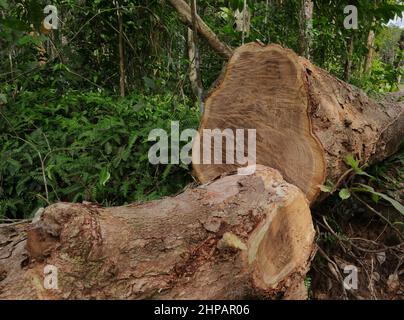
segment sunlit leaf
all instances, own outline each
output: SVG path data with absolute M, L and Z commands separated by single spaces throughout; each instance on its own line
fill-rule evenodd
M 342 189 L 341 189 L 339 193 L 339 197 L 343 200 L 345 200 L 349 198 L 350 198 L 351 194 L 349 189 L 345 188 L 344 188 Z

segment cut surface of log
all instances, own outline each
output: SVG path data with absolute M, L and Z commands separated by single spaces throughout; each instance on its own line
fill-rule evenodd
M 175 197 L 150 202 L 119 207 L 103 208 L 95 205 L 60 203 L 47 207 L 43 213 L 21 231 L 22 225 L 0 227 L 0 299 L 172 299 L 238 299 L 250 297 L 272 298 L 284 295 L 292 296 L 301 291 L 301 286 L 315 250 L 313 225 L 307 199 L 298 188 L 285 182 L 278 171 L 259 165 L 255 174 L 249 176 L 231 175 L 193 189 L 189 189 Z M 55 266 L 58 271 L 57 279 L 58 289 L 44 289 L 44 268 L 48 265 Z
M 263 46 L 257 43 L 250 43 L 236 49 L 218 83 L 205 100 L 205 109 L 201 122 L 199 132 L 203 140 L 203 129 L 256 129 L 256 163 L 278 169 L 287 181 L 294 184 L 303 190 L 310 202 L 315 202 L 320 192 L 320 186 L 328 179 L 335 183 L 348 168 L 344 160 L 347 155 L 351 154 L 360 160 L 361 164 L 374 162 L 387 157 L 396 151 L 404 135 L 404 102 L 376 102 L 366 96 L 361 90 L 339 80 L 293 52 L 278 45 Z M 226 172 L 235 170 L 236 165 L 220 164 L 193 164 L 196 177 L 203 183 L 210 180 Z M 223 142 L 223 154 L 227 148 Z

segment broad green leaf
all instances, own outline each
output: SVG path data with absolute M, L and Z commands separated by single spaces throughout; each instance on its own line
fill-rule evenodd
M 170 172 L 172 168 L 173 164 L 168 164 L 165 169 L 162 175 L 163 180 L 165 180 L 168 175 Z
M 391 205 L 403 215 L 404 215 L 404 206 L 396 200 L 392 198 L 385 194 L 375 191 L 374 188 L 371 187 L 367 185 L 361 184 L 362 188 L 356 188 L 357 191 L 368 192 L 374 195 L 378 196 L 383 199 L 390 203 Z
M 383 199 L 387 201 L 403 215 L 404 215 L 404 206 L 394 199 L 382 193 L 374 192 L 374 194 L 379 196 Z
M 105 186 L 105 185 L 108 181 L 110 179 L 111 175 L 107 169 L 108 168 L 103 168 L 101 171 L 99 178 L 99 184 L 103 186 Z
M 60 70 L 65 70 L 67 69 L 65 65 L 62 63 L 56 63 L 58 64 L 54 64 L 52 68 L 54 72 L 55 71 Z
M 348 154 L 345 159 L 345 163 L 351 167 L 354 171 L 356 174 L 366 176 L 372 179 L 376 179 L 375 178 L 367 173 L 360 167 L 359 166 L 359 161 L 354 158 L 352 154 Z M 364 167 L 363 165 L 362 167 Z
M 345 200 L 349 198 L 350 198 L 351 194 L 349 189 L 345 188 L 344 188 L 342 189 L 341 189 L 339 193 L 339 197 L 343 200 Z
M 345 159 L 346 164 L 350 166 L 350 167 L 356 171 L 357 168 L 358 170 L 359 161 L 358 161 L 354 158 L 352 154 L 348 154 Z
M 328 185 L 321 185 L 319 186 L 321 191 L 323 192 L 330 193 L 332 192 L 332 187 Z
M 328 179 L 324 185 L 319 185 L 320 190 L 323 192 L 329 193 L 333 193 L 335 191 L 335 187 L 333 183 L 330 181 Z
M 53 180 L 52 173 L 52 169 L 56 166 L 54 165 L 50 165 L 46 167 L 46 171 L 47 177 L 50 179 L 48 180 Z
M 354 169 L 354 170 L 356 174 L 366 176 L 372 179 L 376 179 L 374 177 L 370 175 L 360 168 L 358 168 Z

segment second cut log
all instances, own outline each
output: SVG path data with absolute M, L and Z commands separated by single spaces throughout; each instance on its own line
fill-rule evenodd
M 50 206 L 31 224 L 24 227 L 20 225 L 0 227 L 0 299 L 227 299 L 258 298 L 305 298 L 303 282 L 315 250 L 313 225 L 307 199 L 298 188 L 285 182 L 276 170 L 258 165 L 256 173 L 250 176 L 226 176 L 209 184 L 188 190 L 178 196 L 156 201 L 119 207 L 104 208 L 89 204 L 60 203 Z M 47 265 L 57 268 L 57 289 L 47 289 L 44 284 Z
M 294 184 L 303 190 L 311 203 L 319 197 L 320 187 L 327 179 L 335 183 L 348 168 L 344 160 L 349 153 L 360 160 L 361 164 L 370 163 L 383 159 L 396 152 L 404 136 L 404 102 L 378 102 L 371 99 L 359 89 L 337 79 L 293 52 L 278 45 L 262 46 L 256 43 L 249 43 L 235 50 L 216 86 L 206 100 L 199 131 L 203 140 L 203 129 L 256 129 L 257 163 L 275 168 L 282 173 L 286 181 Z M 234 171 L 237 166 L 229 164 L 193 164 L 196 177 L 203 183 L 225 172 Z M 227 147 L 223 142 L 224 155 Z

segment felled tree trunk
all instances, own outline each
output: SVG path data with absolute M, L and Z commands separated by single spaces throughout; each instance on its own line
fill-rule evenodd
M 311 202 L 316 200 L 320 192 L 319 186 L 325 183 L 326 178 L 335 183 L 348 168 L 344 160 L 349 153 L 360 159 L 361 163 L 370 163 L 383 159 L 396 151 L 404 135 L 404 102 L 377 102 L 370 99 L 360 90 L 334 77 L 293 52 L 278 45 L 262 46 L 256 43 L 250 43 L 236 49 L 217 85 L 208 96 L 199 131 L 203 139 L 203 129 L 256 129 L 257 153 L 257 163 L 278 169 L 287 181 L 301 188 Z M 194 173 L 200 181 L 205 182 L 225 172 L 235 170 L 237 165 L 222 164 L 194 164 Z M 224 155 L 227 146 L 223 143 Z
M 89 204 L 77 204 L 61 203 L 50 206 L 30 225 L 2 226 L 0 230 L 0 299 L 78 299 L 82 298 L 115 299 L 237 299 L 249 297 L 270 298 L 283 296 L 296 298 L 314 252 L 314 231 L 307 200 L 298 188 L 285 182 L 276 170 L 259 166 L 256 173 L 250 176 L 226 176 L 209 184 L 193 189 L 189 189 L 178 196 L 157 201 L 120 207 L 104 208 Z M 57 267 L 57 289 L 44 289 L 44 268 L 48 265 Z

